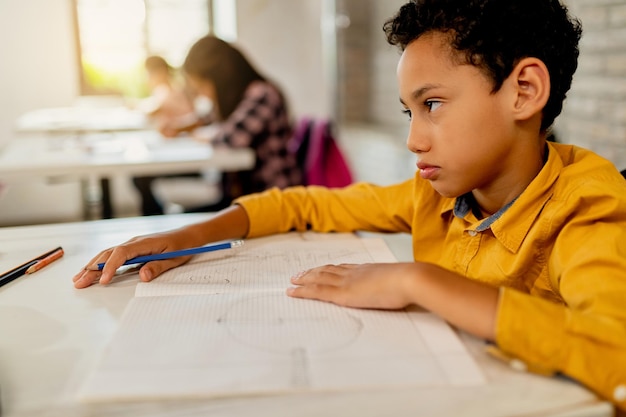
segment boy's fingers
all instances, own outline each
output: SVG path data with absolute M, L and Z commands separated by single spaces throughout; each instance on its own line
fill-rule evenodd
M 150 262 L 143 265 L 139 271 L 139 276 L 142 282 L 148 282 L 152 280 L 164 272 L 168 270 L 178 266 L 188 261 L 191 258 L 189 257 L 179 258 L 175 258 L 167 260 Z
M 90 266 L 94 266 L 100 263 L 105 263 L 99 282 L 104 285 L 109 284 L 113 279 L 117 270 L 128 260 L 139 256 L 159 253 L 160 248 L 147 247 L 146 249 L 143 249 L 139 246 L 136 247 L 131 244 L 123 244 L 106 253 L 101 259 L 95 259 Z
M 313 284 L 311 285 L 288 288 L 286 291 L 287 295 L 295 298 L 310 299 L 333 303 L 333 304 L 345 306 L 350 306 L 350 302 L 345 291 L 338 287 L 334 286 Z
M 72 278 L 76 288 L 83 288 L 88 286 L 94 283 L 100 275 L 100 271 L 89 270 L 88 268 L 92 267 L 96 265 L 100 262 L 105 262 L 108 258 L 113 249 L 108 249 L 103 251 L 91 259 L 87 265 Z
M 84 275 L 85 271 L 86 270 L 82 270 L 76 274 L 75 275 L 72 279 L 73 282 L 75 282 L 77 281 Z
M 298 273 L 291 278 L 291 283 L 298 285 L 308 285 L 312 284 L 329 285 L 336 285 L 338 281 L 342 278 L 341 273 L 343 268 L 333 265 L 328 265 L 326 266 L 320 267 Z
M 324 285 L 311 284 L 311 285 L 296 287 L 291 287 L 287 289 L 287 294 L 292 297 L 299 298 L 315 299 L 325 301 L 331 301 L 330 297 L 332 292 L 332 287 Z
M 100 276 L 100 271 L 89 271 L 85 270 L 82 274 L 77 274 L 77 278 L 74 282 L 75 288 L 80 289 L 85 288 L 92 285 L 97 282 Z

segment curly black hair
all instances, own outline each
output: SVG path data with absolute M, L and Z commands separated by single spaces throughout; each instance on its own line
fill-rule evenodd
M 517 63 L 523 58 L 534 57 L 543 61 L 549 71 L 551 84 L 550 97 L 543 111 L 541 130 L 546 131 L 561 112 L 566 94 L 570 88 L 579 53 L 578 45 L 582 32 L 582 23 L 569 15 L 568 10 L 559 0 L 412 0 L 402 6 L 396 15 L 387 21 L 383 27 L 389 43 L 398 47 L 403 51 L 410 42 L 429 32 L 440 32 L 450 36 L 451 45 L 467 63 L 479 67 L 493 82 L 493 92 L 498 91 Z

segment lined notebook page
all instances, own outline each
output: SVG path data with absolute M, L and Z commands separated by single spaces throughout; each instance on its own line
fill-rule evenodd
M 308 391 L 335 391 L 376 388 L 477 385 L 485 382 L 483 375 L 452 329 L 437 316 L 417 310 L 387 311 L 344 308 L 325 302 L 289 298 L 284 292 L 292 272 L 323 263 L 392 261 L 393 257 L 381 240 L 353 240 L 313 242 L 291 240 L 284 246 L 275 241 L 266 247 L 264 240 L 248 242 L 244 250 L 210 260 L 205 257 L 172 271 L 152 289 L 151 282 L 129 303 L 117 332 L 99 364 L 86 383 L 80 397 L 85 401 L 101 401 L 211 397 L 268 394 Z M 228 279 L 230 283 L 212 282 L 196 283 L 209 279 Z M 213 274 L 216 269 L 224 276 Z
M 361 239 L 340 235 L 340 239 L 308 240 L 300 234 L 289 234 L 278 240 L 276 236 L 247 240 L 242 247 L 196 255 L 190 262 L 165 273 L 150 283 L 141 282 L 136 286 L 135 297 L 192 294 L 217 294 L 229 292 L 260 292 L 287 288 L 290 284 L 290 277 L 300 271 L 323 265 L 349 263 L 396 262 L 395 258 L 382 239 Z

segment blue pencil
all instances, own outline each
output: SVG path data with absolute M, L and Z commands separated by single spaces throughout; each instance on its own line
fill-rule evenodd
M 144 263 L 153 261 L 169 259 L 177 257 L 193 255 L 208 252 L 239 247 L 244 244 L 244 240 L 237 240 L 229 242 L 211 245 L 175 251 L 136 257 L 126 261 L 123 265 L 131 265 Z M 97 270 L 103 270 L 105 263 L 97 263 Z M 90 267 L 90 270 L 96 270 L 96 268 Z

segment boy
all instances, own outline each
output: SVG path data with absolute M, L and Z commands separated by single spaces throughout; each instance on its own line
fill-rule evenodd
M 77 289 L 89 286 L 96 279 L 106 285 L 123 261 L 142 254 L 164 252 L 230 238 L 252 237 L 295 230 L 340 231 L 363 230 L 412 233 L 415 263 L 322 266 L 293 276 L 289 296 L 317 299 L 352 307 L 398 309 L 414 303 L 438 314 L 452 324 L 479 337 L 495 342 L 501 351 L 524 362 L 531 369 L 562 373 L 584 384 L 622 409 L 626 409 L 626 232 L 626 183 L 611 163 L 581 148 L 546 142 L 549 127 L 560 112 L 576 66 L 581 28 L 557 0 L 412 0 L 384 25 L 388 40 L 402 50 L 397 72 L 401 101 L 410 120 L 408 148 L 417 155 L 418 174 L 406 183 L 383 187 L 363 183 L 332 190 L 316 187 L 274 190 L 245 197 L 210 220 L 167 233 L 138 238 L 99 254 L 89 264 L 107 261 L 103 272 L 82 271 L 74 278 Z M 145 264 L 139 272 L 144 282 L 185 261 L 177 259 Z

